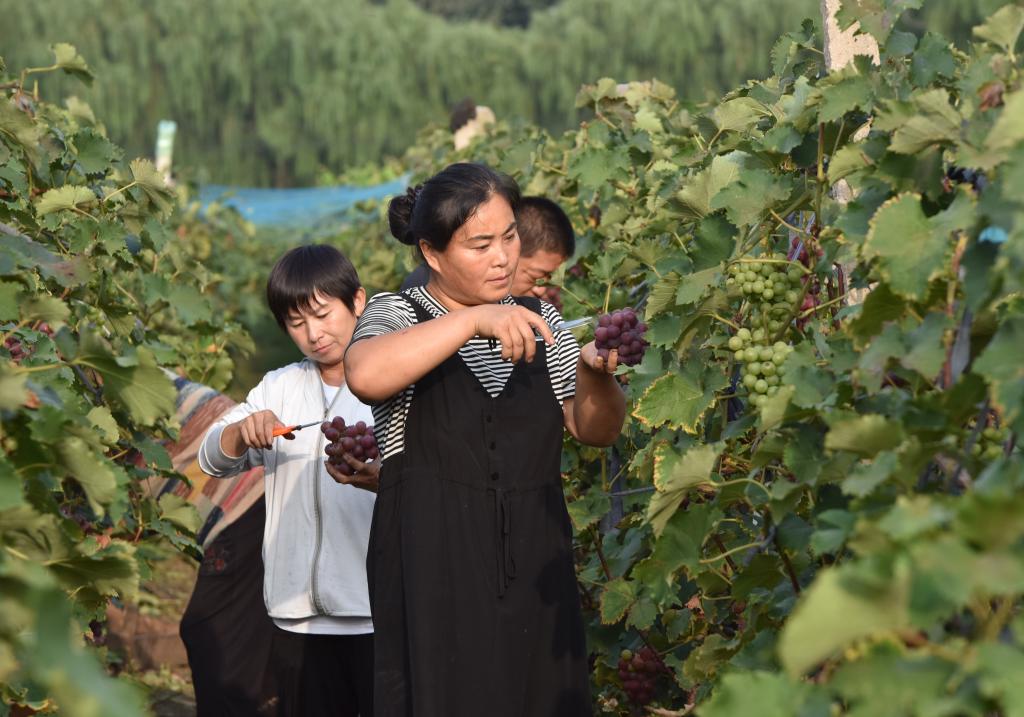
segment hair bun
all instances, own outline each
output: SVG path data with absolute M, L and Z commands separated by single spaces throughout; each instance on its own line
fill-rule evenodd
M 416 245 L 416 240 L 411 230 L 412 215 L 417 201 L 422 190 L 422 184 L 407 187 L 405 194 L 396 196 L 390 201 L 388 209 L 388 220 L 391 233 L 398 241 L 408 245 Z

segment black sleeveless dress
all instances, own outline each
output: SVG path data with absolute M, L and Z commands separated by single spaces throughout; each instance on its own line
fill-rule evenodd
M 404 451 L 384 461 L 373 518 L 367 562 L 372 613 L 375 627 L 375 717 L 589 717 L 592 713 L 583 625 L 572 557 L 571 530 L 559 475 L 563 425 L 562 409 L 554 395 L 546 365 L 544 345 L 540 343 L 533 363 L 517 363 L 501 394 L 492 398 L 456 353 L 416 383 L 405 430 Z M 433 318 L 415 301 L 411 301 L 419 322 Z M 539 301 L 529 298 L 516 301 L 539 313 Z

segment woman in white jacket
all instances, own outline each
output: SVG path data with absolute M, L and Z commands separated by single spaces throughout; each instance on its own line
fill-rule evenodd
M 203 471 L 221 478 L 261 465 L 265 466 L 264 600 L 276 627 L 271 658 L 282 717 L 372 716 L 373 630 L 367 588 L 365 561 L 378 472 L 377 462 L 363 463 L 345 456 L 357 473 L 347 477 L 325 463 L 325 438 L 317 426 L 275 438 L 274 429 L 343 417 L 347 423 L 373 422 L 371 410 L 351 393 L 345 381 L 344 354 L 367 298 L 353 266 L 346 257 L 331 246 L 313 245 L 290 250 L 277 262 L 268 279 L 267 300 L 275 318 L 306 358 L 268 373 L 243 402 L 217 422 L 206 434 L 198 457 Z

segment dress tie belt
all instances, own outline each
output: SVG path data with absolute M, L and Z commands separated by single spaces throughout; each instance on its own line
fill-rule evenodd
M 503 597 L 512 580 L 516 574 L 516 568 L 513 554 L 512 531 L 512 507 L 509 498 L 511 493 L 515 492 L 516 488 L 504 488 L 494 487 L 489 489 L 493 494 L 494 498 L 495 536 L 495 547 L 497 567 L 497 577 L 498 597 Z

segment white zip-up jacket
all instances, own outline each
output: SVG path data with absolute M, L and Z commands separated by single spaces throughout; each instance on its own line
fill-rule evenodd
M 260 410 L 272 410 L 285 425 L 297 425 L 342 416 L 349 425 L 361 420 L 370 425 L 373 421 L 370 407 L 362 403 L 343 385 L 329 408 L 325 403 L 319 368 L 309 359 L 267 373 L 242 403 L 231 410 L 207 431 L 197 458 L 203 471 L 215 477 L 227 477 L 261 464 L 265 469 L 266 520 L 263 546 L 265 602 L 270 618 L 297 619 L 320 615 L 370 618 L 370 611 L 365 567 L 368 540 L 375 495 L 368 491 L 335 482 L 324 467 L 326 441 L 318 425 L 295 432 L 295 440 L 275 439 L 271 450 L 250 449 L 241 457 L 231 457 L 222 450 L 220 440 L 224 427 Z

